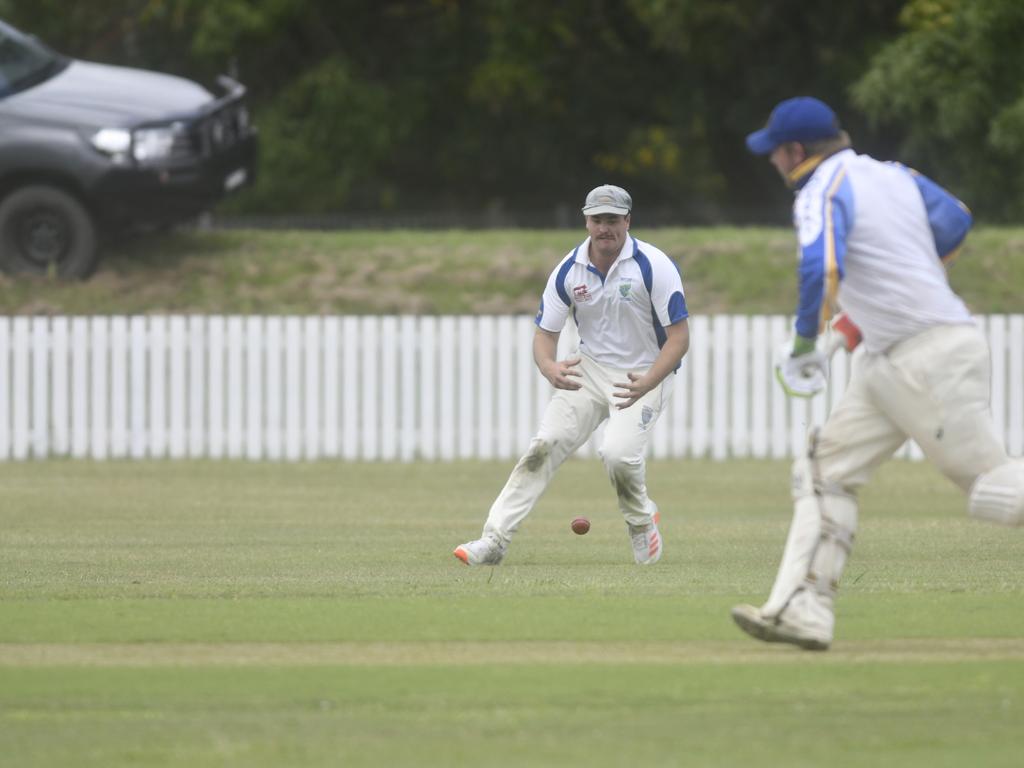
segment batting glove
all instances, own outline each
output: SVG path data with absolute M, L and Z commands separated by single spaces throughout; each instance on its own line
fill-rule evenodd
M 777 354 L 775 364 L 776 376 L 787 395 L 794 397 L 811 398 L 826 387 L 828 372 L 828 357 L 822 352 L 816 350 L 814 341 L 797 336 L 782 345 Z

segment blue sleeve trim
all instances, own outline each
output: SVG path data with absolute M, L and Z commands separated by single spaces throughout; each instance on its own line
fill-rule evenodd
M 653 287 L 653 270 L 649 259 L 639 248 L 634 239 L 634 248 L 633 257 L 639 267 L 644 285 L 649 295 L 651 295 Z
M 653 296 L 653 269 L 649 257 L 641 251 L 634 240 L 634 251 L 633 256 L 640 270 L 643 282 L 649 296 Z M 673 324 L 682 320 L 689 316 L 683 292 L 675 291 L 669 298 L 668 306 L 669 324 Z M 651 319 L 659 349 L 663 347 L 667 339 L 667 335 L 658 317 L 652 298 L 651 309 Z M 672 261 L 673 267 L 678 271 L 678 266 Z
M 652 297 L 651 304 L 651 320 L 659 350 L 668 338 L 657 316 L 653 301 L 653 270 L 649 258 L 639 248 L 634 238 L 633 242 L 634 246 L 633 257 L 640 269 L 642 280 L 649 297 Z
M 683 294 L 679 292 L 674 292 L 670 298 L 668 308 L 669 308 L 670 326 L 688 317 L 688 312 Z M 659 349 L 662 348 L 667 340 L 667 333 L 655 317 L 654 324 Z M 681 362 L 672 370 L 677 371 L 681 365 Z
M 674 292 L 670 298 L 668 306 L 669 313 L 670 325 L 687 318 L 689 315 L 684 296 L 681 292 Z
M 571 304 L 571 300 L 565 288 L 565 282 L 567 274 L 574 264 L 579 247 L 578 245 L 572 253 L 562 264 L 559 268 L 556 279 L 556 284 L 555 286 L 559 296 L 568 308 Z
M 944 258 L 957 249 L 966 237 L 973 223 L 972 215 L 965 205 L 946 190 L 927 177 L 911 169 L 907 169 L 916 183 L 924 201 L 937 252 L 940 258 Z

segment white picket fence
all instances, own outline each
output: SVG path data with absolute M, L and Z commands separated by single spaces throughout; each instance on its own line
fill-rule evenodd
M 514 459 L 526 448 L 552 391 L 532 363 L 533 321 L 529 316 L 314 316 L 24 317 L 0 318 L 0 460 L 57 457 L 92 458 L 203 458 L 263 460 L 399 460 Z M 809 402 L 787 399 L 771 375 L 771 352 L 787 335 L 792 322 L 784 316 L 715 315 L 691 317 L 691 349 L 674 381 L 673 401 L 654 431 L 650 452 L 653 457 L 786 458 L 800 450 L 808 424 L 822 422 L 847 381 L 849 361 L 843 352 L 835 356 L 831 389 Z M 1021 455 L 1024 440 L 1024 314 L 979 317 L 993 350 L 992 413 L 1011 454 Z M 901 454 L 919 459 L 917 446 L 907 445 Z M 580 452 L 593 455 L 595 439 Z

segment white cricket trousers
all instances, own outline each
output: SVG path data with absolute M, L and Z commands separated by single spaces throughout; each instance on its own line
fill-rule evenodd
M 540 428 L 526 452 L 514 468 L 505 486 L 491 507 L 483 530 L 484 536 L 495 537 L 506 544 L 546 490 L 557 468 L 574 452 L 586 442 L 601 423 L 608 420 L 598 450 L 617 494 L 620 510 L 628 524 L 644 525 L 650 522 L 657 508 L 648 497 L 645 478 L 645 452 L 651 430 L 668 402 L 672 391 L 673 373 L 626 410 L 617 409 L 614 382 L 628 382 L 627 372 L 602 366 L 585 355 L 580 355 L 581 361 L 577 367 L 581 388 L 577 390 L 556 390 L 545 410 Z
M 865 354 L 855 362 L 849 386 L 820 432 L 815 457 L 823 486 L 853 491 L 863 485 L 877 467 L 891 456 L 907 437 L 914 438 L 928 459 L 945 475 L 967 493 L 976 477 L 1008 461 L 1005 450 L 994 429 L 990 408 L 990 357 L 987 339 L 976 325 L 947 325 L 933 328 L 897 344 L 884 354 Z

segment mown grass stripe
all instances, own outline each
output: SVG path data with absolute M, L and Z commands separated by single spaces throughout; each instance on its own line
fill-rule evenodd
M 51 667 L 60 666 L 111 667 L 212 666 L 410 665 L 589 664 L 607 665 L 688 664 L 718 664 L 729 665 L 807 663 L 920 663 L 1024 660 L 1024 638 L 967 638 L 840 641 L 828 653 L 808 653 L 784 646 L 761 645 L 741 638 L 733 642 L 623 643 L 580 642 L 444 642 L 280 643 L 8 644 L 0 645 L 0 667 Z

